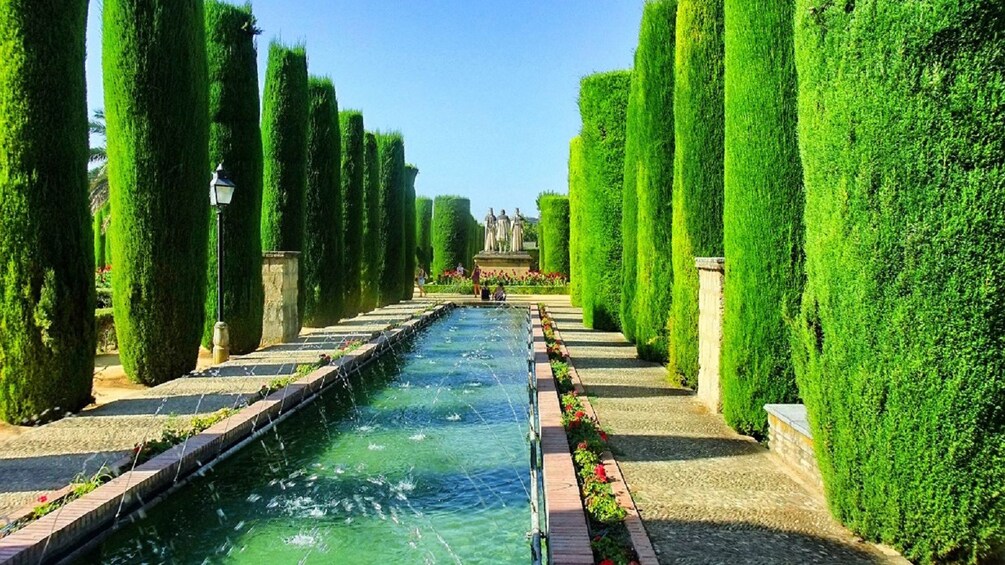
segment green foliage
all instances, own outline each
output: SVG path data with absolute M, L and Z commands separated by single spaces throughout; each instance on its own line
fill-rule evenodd
M 202 0 L 105 0 L 103 6 L 102 53 L 111 203 L 114 214 L 112 243 L 115 260 L 113 275 L 115 322 L 122 364 L 131 379 L 151 386 L 180 376 L 194 369 L 202 333 L 206 291 L 209 157 L 208 78 L 204 13 Z
M 300 274 L 306 294 L 303 315 L 304 324 L 319 327 L 335 324 L 342 317 L 345 297 L 344 276 L 342 262 L 344 254 L 341 188 L 341 137 L 335 89 L 331 79 L 311 77 L 309 81 L 309 117 L 307 163 L 307 183 L 305 197 L 303 254 L 300 263 Z
M 629 342 L 636 342 L 637 287 L 638 271 L 637 267 L 638 251 L 638 170 L 641 162 L 639 148 L 642 138 L 641 121 L 642 115 L 641 82 L 636 76 L 633 68 L 626 115 L 626 132 L 622 203 L 622 291 L 619 315 L 622 333 Z M 636 49 L 634 63 L 637 68 L 642 50 Z
M 368 312 L 377 307 L 380 288 L 381 248 L 380 226 L 381 222 L 380 193 L 380 167 L 376 135 L 366 132 L 364 136 L 364 206 L 365 210 L 364 227 L 364 245 L 361 299 L 361 312 Z
M 441 273 L 454 270 L 457 264 L 467 264 L 466 254 L 469 248 L 470 231 L 468 222 L 471 216 L 470 211 L 470 203 L 468 199 L 455 196 L 437 196 L 434 201 L 433 208 L 432 231 L 433 260 L 432 265 L 432 277 L 438 277 Z
M 432 222 L 433 202 L 430 198 L 424 197 L 416 197 L 416 243 L 417 241 L 416 253 L 419 265 L 425 270 L 427 274 L 430 273 L 433 253 L 432 250 Z
M 401 282 L 405 267 L 404 207 L 405 171 L 404 145 L 402 136 L 397 133 L 379 133 L 377 136 L 378 158 L 380 165 L 379 183 L 380 203 L 380 223 L 379 227 L 380 241 L 379 295 L 378 304 L 382 306 L 398 302 L 401 297 Z
M 675 145 L 672 205 L 672 306 L 669 328 L 669 371 L 678 376 L 683 384 L 696 389 L 698 372 L 698 306 L 699 280 L 694 257 L 722 256 L 722 218 L 724 131 L 723 0 L 678 0 L 677 14 L 674 113 Z
M 586 181 L 584 194 L 585 210 L 583 221 L 583 264 L 584 284 L 582 290 L 583 317 L 586 327 L 601 330 L 618 330 L 621 295 L 621 257 L 622 253 L 621 216 L 626 114 L 631 77 L 630 71 L 614 71 L 591 75 L 582 79 L 579 104 L 583 124 L 581 136 L 583 145 Z
M 570 226 L 569 241 L 570 263 L 570 295 L 571 303 L 575 306 L 582 306 L 582 297 L 584 284 L 583 259 L 583 229 L 585 213 L 585 166 L 582 139 L 579 135 L 570 140 L 570 153 L 568 167 L 568 177 L 570 201 Z
M 544 195 L 539 199 L 540 219 L 540 236 L 539 240 L 541 247 L 548 249 L 545 257 L 541 260 L 540 271 L 546 273 L 560 273 L 568 277 L 569 273 L 569 198 L 564 195 Z
M 403 207 L 404 220 L 403 224 L 405 241 L 403 249 L 405 263 L 401 279 L 401 300 L 411 300 L 413 296 L 414 284 L 417 263 L 416 240 L 417 242 L 416 201 L 415 181 L 419 171 L 414 165 L 405 165 L 405 187 Z
M 237 187 L 236 193 L 224 216 L 224 318 L 229 327 L 231 353 L 245 354 L 255 350 L 261 341 L 264 294 L 261 277 L 261 221 L 263 164 L 261 131 L 259 121 L 259 93 L 255 37 L 258 32 L 250 7 L 237 7 L 214 0 L 205 3 L 207 57 L 209 66 L 210 163 L 212 168 L 221 162 Z M 207 293 L 202 338 L 203 346 L 211 347 L 217 307 L 217 249 L 216 218 L 210 217 L 209 229 Z
M 746 0 L 725 1 L 725 151 L 724 164 L 723 243 L 726 260 L 721 373 L 723 413 L 728 423 L 743 433 L 763 437 L 767 430 L 765 403 L 790 402 L 797 398 L 788 332 L 783 318 L 796 312 L 802 285 L 802 174 L 797 145 L 797 85 L 793 41 L 794 0 L 752 3 Z
M 637 229 L 636 344 L 640 358 L 653 361 L 665 361 L 668 353 L 668 325 L 672 303 L 673 272 L 672 267 L 672 218 L 674 139 L 674 101 L 676 0 L 658 0 L 645 4 L 632 83 L 638 90 L 639 114 L 635 132 L 629 132 L 629 137 L 637 136 L 636 155 L 639 161 L 636 172 L 638 207 Z
M 795 53 L 799 76 L 800 148 L 805 170 L 805 234 L 806 286 L 793 342 L 799 388 L 808 410 L 819 464 L 832 510 L 839 519 L 864 537 L 894 545 L 910 560 L 921 563 L 999 562 L 1005 555 L 1005 354 L 1005 237 L 1005 45 L 1005 5 L 996 0 L 897 2 L 882 0 L 860 0 L 850 8 L 799 0 L 795 9 Z
M 0 73 L 0 256 L 4 262 L 0 280 L 0 419 L 11 422 L 58 417 L 67 411 L 80 409 L 90 401 L 95 340 L 92 235 L 87 193 L 88 127 L 85 101 L 84 50 L 87 3 L 82 0 L 63 2 L 5 2 L 0 5 L 0 53 L 4 53 Z
M 474 269 L 474 256 L 480 251 L 482 246 L 479 243 L 479 225 L 474 216 L 469 214 L 468 225 L 468 230 L 467 247 L 465 255 L 464 265 L 469 272 Z
M 100 208 L 93 214 L 92 221 L 93 247 L 93 251 L 95 259 L 95 269 L 104 269 L 108 264 L 105 252 L 107 248 L 107 239 L 104 226 L 106 218 L 108 217 L 110 207 L 106 204 Z
M 364 197 L 364 174 L 365 170 L 364 153 L 364 126 L 362 113 L 356 111 L 344 111 L 339 113 L 339 123 L 341 131 L 341 218 L 343 229 L 343 239 L 344 251 L 341 264 L 345 292 L 344 317 L 348 318 L 360 314 L 363 270 L 364 218 L 365 214 Z

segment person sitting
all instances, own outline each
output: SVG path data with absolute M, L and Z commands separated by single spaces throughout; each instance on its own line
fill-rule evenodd
M 496 301 L 506 301 L 506 293 L 503 284 L 499 283 L 493 294 L 492 300 Z

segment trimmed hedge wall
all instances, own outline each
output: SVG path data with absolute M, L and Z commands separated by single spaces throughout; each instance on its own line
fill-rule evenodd
M 343 238 L 341 184 L 341 138 L 336 93 L 332 82 L 329 78 L 310 77 L 309 82 L 309 116 L 307 162 L 307 180 L 305 198 L 303 251 L 299 269 L 305 295 L 302 324 L 322 328 L 336 323 L 343 315 L 345 294 L 343 260 L 344 249 Z
M 0 71 L 0 198 L 0 255 L 5 263 L 0 278 L 0 406 L 0 419 L 14 423 L 37 419 L 50 419 L 81 408 L 90 401 L 95 340 L 93 239 L 87 193 L 88 131 L 85 97 L 84 60 L 87 2 L 80 0 L 61 2 L 5 2 L 0 5 L 0 50 L 5 55 Z
M 683 384 L 696 389 L 698 374 L 698 314 L 699 278 L 694 258 L 722 255 L 722 220 L 724 137 L 724 58 L 723 0 L 678 0 L 677 8 L 674 113 L 674 184 L 672 200 L 672 261 L 673 271 L 672 304 L 670 323 L 669 372 L 678 376 Z
M 224 271 L 224 318 L 229 328 L 231 354 L 245 354 L 254 351 L 261 342 L 264 292 L 261 275 L 261 217 L 263 161 L 257 64 L 255 19 L 250 7 L 237 7 L 214 0 L 205 3 L 208 72 L 210 88 L 209 109 L 210 123 L 209 152 L 211 169 L 221 162 L 237 187 L 235 197 L 224 213 L 225 250 Z M 202 345 L 212 348 L 212 334 L 216 319 L 217 295 L 217 239 L 215 214 L 211 214 L 209 222 L 207 288 L 202 336 Z
M 583 253 L 584 286 L 582 290 L 583 314 L 585 327 L 603 330 L 618 330 L 621 295 L 621 215 L 625 136 L 625 122 L 631 75 L 630 71 L 614 71 L 592 75 L 582 79 L 579 103 L 583 124 L 581 136 L 583 145 L 586 179 L 584 199 Z
M 416 200 L 415 181 L 419 171 L 416 166 L 408 164 L 405 168 L 405 187 L 403 207 L 404 220 L 403 224 L 405 241 L 403 249 L 405 263 L 401 280 L 402 300 L 411 300 L 413 296 L 415 277 L 417 266 L 417 258 L 416 243 L 417 239 L 416 228 Z
M 569 239 L 570 261 L 570 298 L 573 306 L 582 306 L 582 297 L 584 284 L 583 259 L 583 238 L 582 233 L 585 214 L 585 166 L 582 140 L 580 136 L 576 136 L 570 142 L 569 171 L 568 175 L 570 202 L 570 230 Z
M 430 198 L 424 197 L 416 197 L 416 234 L 417 248 L 416 252 L 419 265 L 425 270 L 427 274 L 431 272 L 432 250 L 432 220 L 433 202 Z
M 151 386 L 181 376 L 195 368 L 202 331 L 205 306 L 209 204 L 207 193 L 210 174 L 208 80 L 204 11 L 202 0 L 104 0 L 102 50 L 110 199 L 114 214 L 112 243 L 115 260 L 113 276 L 115 324 L 123 367 L 131 379 Z M 87 319 L 94 319 L 88 307 Z
M 364 139 L 365 135 L 363 117 L 359 111 L 343 111 L 338 114 L 341 133 L 341 189 L 340 194 L 342 205 L 341 213 L 342 219 L 344 252 L 340 263 L 344 280 L 344 317 L 348 318 L 353 317 L 360 313 L 362 296 L 365 202 L 364 185 L 365 163 Z
M 470 231 L 468 223 L 471 216 L 470 211 L 470 203 L 468 199 L 455 196 L 437 196 L 434 201 L 433 209 L 432 232 L 433 259 L 432 266 L 432 279 L 438 277 L 441 273 L 454 270 L 457 264 L 467 264 L 468 239 Z
M 369 312 L 377 307 L 380 290 L 381 246 L 380 227 L 381 219 L 380 196 L 380 167 L 376 135 L 367 131 L 364 135 L 364 207 L 365 211 L 364 226 L 364 248 L 362 269 L 361 312 Z
M 107 203 L 93 214 L 92 221 L 93 250 L 95 261 L 95 269 L 101 269 L 109 265 L 106 255 L 106 251 L 108 246 L 106 232 L 105 234 L 104 223 L 110 211 L 110 207 Z
M 569 276 L 569 197 L 562 195 L 544 195 L 539 201 L 540 212 L 539 235 L 539 246 L 547 251 L 541 260 L 540 271 L 546 273 L 559 273 Z
M 625 154 L 622 193 L 622 261 L 620 266 L 622 274 L 622 290 L 619 314 L 622 333 L 629 342 L 636 342 L 636 307 L 638 236 L 637 230 L 638 218 L 638 170 L 641 162 L 639 152 L 641 112 L 642 108 L 640 81 L 633 78 L 630 89 L 626 117 L 626 129 Z M 637 67 L 641 50 L 637 49 L 635 53 L 634 63 Z
M 405 163 L 403 137 L 397 133 L 379 133 L 377 136 L 378 158 L 380 165 L 379 183 L 380 201 L 380 262 L 378 286 L 379 290 L 378 304 L 382 306 L 399 302 L 401 295 L 401 282 L 405 266 L 404 247 L 404 217 Z
M 850 9 L 798 0 L 795 10 L 796 63 L 799 71 L 800 146 L 806 181 L 805 251 L 807 280 L 795 343 L 799 389 L 806 404 L 830 507 L 841 521 L 865 537 L 893 545 L 915 563 L 999 562 L 1005 558 L 1005 353 L 1005 207 L 1005 47 L 1005 8 L 999 0 L 901 2 L 860 0 Z
M 723 214 L 725 266 L 721 380 L 723 413 L 728 423 L 741 432 L 764 438 L 768 427 L 764 404 L 796 401 L 797 395 L 788 334 L 784 318 L 795 314 L 802 289 L 802 173 L 797 145 L 797 85 L 793 41 L 794 0 L 755 4 L 746 0 L 725 0 L 725 138 Z

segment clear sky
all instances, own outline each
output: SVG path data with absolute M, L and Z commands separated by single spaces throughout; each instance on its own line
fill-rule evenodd
M 535 197 L 543 190 L 567 192 L 568 143 L 581 127 L 577 104 L 579 78 L 594 72 L 631 67 L 644 0 L 256 0 L 251 3 L 263 33 L 259 38 L 259 78 L 264 81 L 266 48 L 273 38 L 306 44 L 311 74 L 331 76 L 336 85 L 340 108 L 362 109 L 367 130 L 399 130 L 404 134 L 407 160 L 421 170 L 416 184 L 419 195 L 456 194 L 471 198 L 474 216 L 483 218 L 489 206 L 509 212 L 516 206 L 528 216 L 536 216 Z M 89 108 L 103 108 L 100 60 L 100 0 L 90 1 L 87 68 Z

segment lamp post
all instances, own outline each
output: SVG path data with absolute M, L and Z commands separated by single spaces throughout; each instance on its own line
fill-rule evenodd
M 221 363 L 229 360 L 229 329 L 223 320 L 224 314 L 224 291 L 223 287 L 224 269 L 224 234 L 223 217 L 225 207 L 230 204 L 235 190 L 235 185 L 228 177 L 221 162 L 213 174 L 210 184 L 210 204 L 216 209 L 217 229 L 217 321 L 214 327 L 213 338 L 213 363 Z

